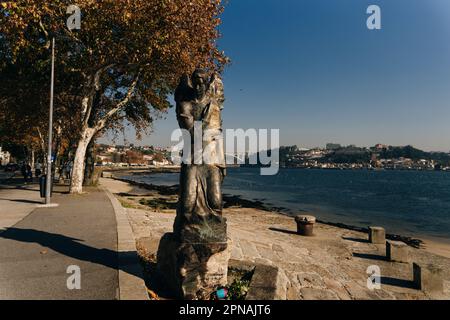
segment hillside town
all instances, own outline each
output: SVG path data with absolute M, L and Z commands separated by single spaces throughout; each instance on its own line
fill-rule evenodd
M 170 156 L 170 148 L 164 148 L 152 146 L 134 146 L 134 144 L 126 145 L 110 145 L 98 144 L 96 150 L 96 165 L 99 166 L 124 167 L 140 167 L 153 166 L 157 167 L 172 166 L 173 162 Z
M 395 147 L 383 144 L 378 144 L 372 147 L 358 147 L 354 145 L 344 146 L 333 143 L 328 143 L 325 148 L 303 148 L 296 146 L 283 146 L 279 148 L 280 158 L 279 164 L 281 168 L 331 169 L 350 169 L 387 170 L 431 170 L 450 171 L 450 153 L 438 152 L 426 152 L 415 148 L 411 146 Z M 115 167 L 119 168 L 130 167 L 175 167 L 178 159 L 174 159 L 170 147 L 162 147 L 145 145 L 140 147 L 133 144 L 120 145 L 110 144 L 97 144 L 94 150 L 95 166 L 104 167 Z M 33 168 L 38 161 L 32 163 L 32 159 L 27 159 L 4 150 L 0 146 L 0 165 L 6 169 L 22 163 L 30 163 Z M 245 155 L 246 163 L 237 163 L 229 166 L 253 166 L 248 163 L 249 156 Z
M 342 146 L 340 144 L 328 143 L 325 148 L 314 148 L 310 149 L 293 146 L 280 148 L 280 161 L 281 167 L 298 168 L 331 169 L 365 169 L 380 170 L 384 169 L 389 170 L 441 170 L 445 171 L 450 170 L 450 154 L 442 152 L 426 152 L 415 148 L 411 146 L 399 147 L 395 147 L 382 144 L 378 144 L 372 147 L 358 147 L 354 145 Z

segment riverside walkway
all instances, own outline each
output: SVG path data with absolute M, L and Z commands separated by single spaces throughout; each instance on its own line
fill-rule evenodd
M 119 279 L 117 246 L 118 242 L 115 213 L 110 200 L 104 191 L 93 188 L 83 195 L 67 195 L 68 186 L 55 187 L 55 192 L 52 201 L 60 205 L 55 208 L 38 208 L 37 204 L 41 202 L 36 184 L 23 185 L 19 179 L 8 180 L 8 185 L 0 185 L 0 299 L 101 299 L 110 300 L 119 298 Z M 76 270 L 80 271 L 80 281 L 81 289 L 77 289 Z

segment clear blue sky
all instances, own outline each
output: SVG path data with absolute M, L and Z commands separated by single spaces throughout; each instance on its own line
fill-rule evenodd
M 296 145 L 306 147 L 323 146 L 328 142 L 369 146 L 379 143 L 398 145 L 410 144 L 426 150 L 450 151 L 450 0 L 440 0 L 230 0 L 223 15 L 221 47 L 232 60 L 224 75 L 224 80 L 227 100 L 224 111 L 224 124 L 226 128 L 280 128 L 281 145 Z M 163 120 L 157 120 L 153 133 L 136 144 L 170 145 L 170 134 L 177 126 L 173 108 Z M 371 4 L 380 5 L 382 12 L 382 30 L 371 31 L 366 28 L 366 9 Z M 128 141 L 135 142 L 133 130 L 126 132 Z M 122 143 L 123 137 L 116 141 Z

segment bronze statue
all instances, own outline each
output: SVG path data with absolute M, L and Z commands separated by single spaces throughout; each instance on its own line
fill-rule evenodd
M 224 101 L 223 85 L 219 76 L 215 73 L 210 76 L 205 70 L 198 69 L 190 76 L 183 76 L 175 93 L 176 108 L 177 118 L 181 129 L 189 131 L 192 141 L 185 141 L 191 148 L 187 163 L 183 163 L 181 167 L 179 200 L 173 233 L 165 234 L 161 239 L 157 255 L 158 269 L 167 286 L 177 297 L 187 299 L 208 299 L 209 295 L 219 287 L 227 284 L 228 261 L 230 257 L 230 248 L 227 232 L 226 220 L 222 215 L 222 195 L 221 188 L 225 173 L 225 160 L 222 139 L 222 127 L 221 112 Z M 201 146 L 200 154 L 193 148 L 196 144 Z M 197 127 L 201 128 L 200 137 L 196 136 Z M 195 138 L 202 140 L 196 143 Z
M 175 235 L 183 242 L 226 242 L 226 224 L 222 214 L 222 196 L 221 187 L 225 174 L 225 160 L 221 141 L 222 129 L 221 112 L 224 102 L 223 83 L 215 73 L 210 78 L 204 70 L 197 69 L 190 78 L 186 76 L 182 78 L 175 94 L 177 117 L 180 128 L 190 131 L 191 141 L 191 163 L 182 164 L 180 179 L 180 197 L 174 229 Z M 194 148 L 194 122 L 202 123 L 202 152 L 197 157 Z

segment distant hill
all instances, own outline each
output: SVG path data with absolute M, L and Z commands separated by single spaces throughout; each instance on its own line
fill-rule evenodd
M 428 152 L 409 146 L 386 146 L 382 148 L 376 147 L 364 148 L 353 146 L 340 147 L 335 149 L 316 149 L 318 150 L 322 150 L 323 156 L 315 160 L 325 163 L 335 163 L 339 164 L 352 163 L 369 163 L 375 153 L 378 159 L 392 159 L 407 158 L 414 161 L 418 161 L 423 159 L 428 160 L 433 160 L 441 165 L 450 166 L 450 154 L 443 152 Z M 304 151 L 299 149 L 295 146 L 283 146 L 279 149 L 281 163 L 293 163 L 299 160 L 307 158 L 307 153 Z
M 336 149 L 332 151 L 323 158 L 322 158 L 324 162 L 337 163 L 367 163 L 370 161 L 372 152 L 365 148 L 360 148 L 352 146 L 350 147 L 343 147 Z
M 421 160 L 419 159 L 433 160 L 441 162 L 450 162 L 450 156 L 448 153 L 440 152 L 426 152 L 422 150 L 415 148 L 409 145 L 402 147 L 394 147 L 390 146 L 381 150 L 378 154 L 379 154 L 379 158 L 387 159 L 394 158 L 401 158 L 399 157 L 409 158 L 413 160 Z
M 410 145 L 406 146 L 390 146 L 380 149 L 373 147 L 369 149 L 354 147 L 345 147 L 335 150 L 323 158 L 326 161 L 338 163 L 353 163 L 370 162 L 372 154 L 377 154 L 377 159 L 390 159 L 407 158 L 416 161 L 424 159 L 427 160 L 433 160 L 442 164 L 450 165 L 450 156 L 448 153 L 440 152 L 428 152 L 415 148 Z

